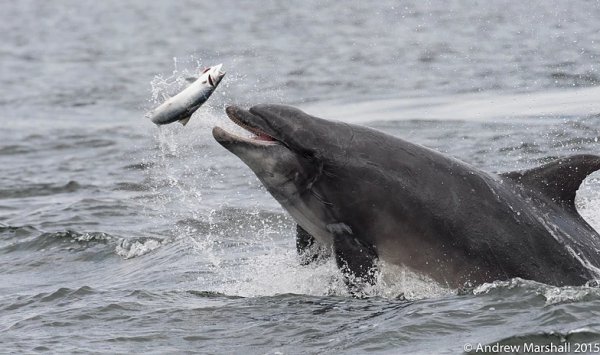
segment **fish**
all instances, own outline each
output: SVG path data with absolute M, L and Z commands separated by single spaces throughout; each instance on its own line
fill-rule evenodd
M 210 67 L 203 70 L 200 76 L 196 79 L 187 87 L 176 95 L 171 97 L 156 108 L 144 115 L 152 120 L 151 121 L 157 125 L 163 125 L 172 123 L 178 121 L 184 126 L 189 122 L 193 113 L 203 105 L 209 98 L 224 77 L 225 72 L 221 71 L 222 64 Z

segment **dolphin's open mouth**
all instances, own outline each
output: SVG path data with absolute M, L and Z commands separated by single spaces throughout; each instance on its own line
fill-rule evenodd
M 226 110 L 227 115 L 232 121 L 252 134 L 252 137 L 245 137 L 226 131 L 218 126 L 213 129 L 213 134 L 218 141 L 226 140 L 231 141 L 237 141 L 255 144 L 258 145 L 274 145 L 279 143 L 275 138 L 258 128 L 253 123 L 254 120 L 259 118 L 247 111 L 234 106 L 228 106 Z

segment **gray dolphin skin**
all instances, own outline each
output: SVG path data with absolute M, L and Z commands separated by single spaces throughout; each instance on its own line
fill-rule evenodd
M 308 253 L 309 261 L 316 257 L 314 245 L 321 246 L 321 250 L 332 250 L 338 264 L 354 280 L 372 282 L 378 259 L 406 267 L 452 288 L 518 277 L 558 286 L 583 284 L 600 276 L 600 236 L 577 212 L 574 203 L 576 191 L 586 176 L 600 168 L 600 157 L 592 155 L 577 155 L 560 159 L 530 170 L 497 175 L 485 172 L 458 160 L 422 146 L 365 127 L 319 119 L 290 106 L 262 104 L 246 110 L 232 105 L 225 110 L 229 118 L 256 136 L 250 138 L 240 137 L 217 127 L 212 130 L 216 140 L 250 167 L 271 194 L 298 223 L 297 246 L 300 253 Z
M 225 72 L 221 72 L 222 64 L 204 69 L 200 76 L 181 92 L 170 98 L 153 110 L 147 113 L 146 117 L 150 118 L 152 122 L 158 125 L 162 125 L 172 123 L 177 121 L 185 126 L 189 121 L 194 112 L 206 102 L 224 77 Z

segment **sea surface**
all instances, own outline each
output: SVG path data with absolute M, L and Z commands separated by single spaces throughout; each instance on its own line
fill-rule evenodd
M 210 131 L 214 125 L 235 129 L 223 112 L 228 104 L 245 106 L 267 102 L 293 104 L 316 116 L 362 124 L 435 149 L 493 173 L 526 168 L 575 153 L 600 153 L 600 4 L 596 1 L 330 1 L 92 1 L 86 0 L 40 1 L 0 1 L 0 353 L 152 353 L 263 354 L 455 354 L 484 345 L 566 345 L 590 352 L 600 343 L 600 289 L 588 287 L 556 287 L 519 279 L 490 283 L 465 291 L 445 288 L 406 270 L 390 268 L 364 300 L 350 297 L 333 262 L 300 267 L 295 251 L 295 224 L 243 163 L 215 142 Z M 187 76 L 221 62 L 228 74 L 210 99 L 185 127 L 178 124 L 156 127 L 143 114 L 183 87 Z M 577 208 L 590 223 L 600 229 L 600 174 L 594 174 L 585 181 L 577 196 Z

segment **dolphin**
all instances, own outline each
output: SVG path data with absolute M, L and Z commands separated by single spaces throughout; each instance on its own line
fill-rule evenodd
M 558 286 L 583 284 L 600 276 L 600 236 L 577 212 L 574 202 L 576 191 L 586 176 L 600 168 L 600 156 L 578 155 L 562 158 L 529 170 L 498 174 L 486 172 L 439 152 L 366 127 L 321 119 L 289 106 L 261 104 L 247 110 L 236 106 L 229 106 L 225 111 L 231 120 L 252 133 L 254 137 L 241 137 L 217 127 L 213 128 L 213 137 L 224 147 L 237 156 L 253 171 L 269 192 L 297 222 L 297 248 L 311 261 L 323 250 L 331 250 L 338 266 L 345 271 L 350 284 L 373 282 L 379 260 L 402 266 L 452 288 L 518 277 Z

